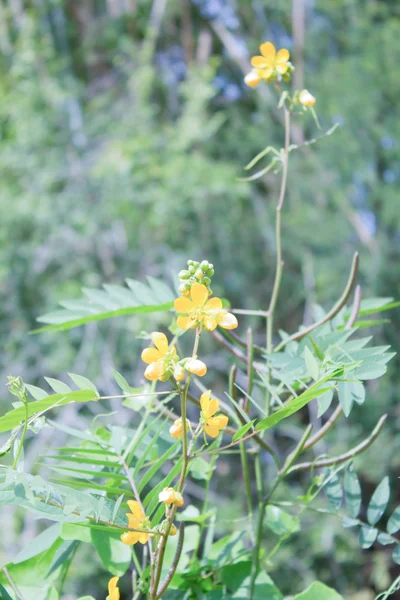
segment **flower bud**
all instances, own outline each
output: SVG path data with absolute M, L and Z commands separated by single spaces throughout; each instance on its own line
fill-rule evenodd
M 197 269 L 195 273 L 195 276 L 197 280 L 201 280 L 203 277 L 203 273 L 201 269 Z
M 190 274 L 194 274 L 196 270 L 196 268 L 191 264 L 188 268 L 188 270 Z
M 173 504 L 178 507 L 182 506 L 184 505 L 184 501 L 181 493 L 176 491 L 173 488 L 169 487 L 163 489 L 159 494 L 159 502 L 161 502 L 168 505 Z
M 175 536 L 177 534 L 177 530 L 176 526 L 172 523 L 170 529 L 169 535 L 171 536 Z
M 207 372 L 207 367 L 204 362 L 201 361 L 197 359 L 191 358 L 186 362 L 185 367 L 189 372 L 194 374 L 200 377 L 205 375 Z
M 179 273 L 179 278 L 182 279 L 188 279 L 190 276 L 190 272 L 187 270 L 181 270 Z
M 311 107 L 315 105 L 316 101 L 316 99 L 309 91 L 305 89 L 301 91 L 299 95 L 299 99 L 300 103 L 307 107 Z
M 173 374 L 176 381 L 179 382 L 183 380 L 185 375 L 183 366 L 179 364 L 175 366 L 174 372 Z

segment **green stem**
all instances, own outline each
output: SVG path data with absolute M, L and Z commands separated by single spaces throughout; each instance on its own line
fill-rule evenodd
M 156 600 L 158 597 L 158 588 L 162 572 L 164 558 L 167 542 L 172 524 L 176 511 L 176 506 L 173 504 L 167 514 L 164 536 L 160 540 L 155 552 L 154 565 L 151 574 L 151 579 L 150 600 Z M 189 459 L 192 449 L 194 438 L 192 440 L 191 446 L 188 450 L 187 431 L 187 398 L 191 377 L 191 373 L 189 373 L 184 387 L 181 391 L 181 407 L 182 429 L 182 466 L 179 481 L 177 487 L 177 492 L 182 493 L 189 463 Z M 192 358 L 196 358 L 201 334 L 201 329 L 197 328 L 192 354 Z
M 283 265 L 282 258 L 281 229 L 281 213 L 285 197 L 287 180 L 290 137 L 290 112 L 285 105 L 284 108 L 285 143 L 283 153 L 283 170 L 279 198 L 276 210 L 276 265 L 275 276 L 272 293 L 268 309 L 268 315 L 266 321 L 266 346 L 268 355 L 273 349 L 273 335 L 274 313 L 279 293 L 281 282 Z M 270 402 L 271 398 L 269 392 L 267 392 L 266 403 L 266 414 L 269 415 L 270 411 Z M 267 368 L 269 365 L 267 358 Z M 269 367 L 267 371 L 270 373 Z
M 19 444 L 17 453 L 14 460 L 12 467 L 13 471 L 16 467 L 18 463 L 23 447 L 24 440 L 27 432 L 29 416 L 28 409 L 28 400 L 26 396 L 24 401 L 25 413 L 25 419 L 21 437 Z

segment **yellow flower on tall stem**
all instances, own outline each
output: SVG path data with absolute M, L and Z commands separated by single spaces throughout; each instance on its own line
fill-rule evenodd
M 289 59 L 290 55 L 288 50 L 284 48 L 276 52 L 275 46 L 270 42 L 266 42 L 260 46 L 260 55 L 252 57 L 251 62 L 253 69 L 245 78 L 245 82 L 249 87 L 254 87 L 264 80 L 268 82 L 273 80 L 279 75 L 285 75 L 290 67 Z
M 201 415 L 204 425 L 204 430 L 206 434 L 213 438 L 217 437 L 220 431 L 226 427 L 228 423 L 228 417 L 224 415 L 215 415 L 219 408 L 219 402 L 216 398 L 211 398 L 211 389 L 201 395 L 200 400 L 201 409 L 202 409 Z
M 126 513 L 128 520 L 128 525 L 130 529 L 139 529 L 148 525 L 146 517 L 139 502 L 132 500 L 128 500 L 128 505 L 131 511 L 130 513 Z M 147 532 L 133 531 L 127 531 L 121 535 L 122 542 L 128 545 L 133 545 L 139 542 L 144 545 L 148 541 L 149 535 Z
M 120 592 L 117 586 L 119 578 L 120 577 L 116 576 L 110 579 L 108 585 L 108 595 L 106 599 L 107 600 L 120 600 Z
M 237 327 L 238 323 L 236 317 L 222 308 L 222 302 L 220 298 L 216 297 L 209 299 L 209 294 L 206 286 L 195 282 L 191 287 L 189 297 L 180 297 L 175 300 L 174 305 L 177 312 L 184 316 L 179 316 L 177 320 L 178 327 L 186 330 L 204 325 L 205 329 L 212 332 L 218 325 L 226 329 L 233 329 Z
M 182 418 L 178 418 L 178 419 L 174 421 L 173 425 L 170 427 L 169 432 L 172 438 L 180 438 L 182 437 L 183 427 L 183 423 Z M 190 425 L 188 420 L 186 420 L 186 425 L 188 430 L 190 426 Z
M 142 351 L 141 358 L 149 366 L 145 369 L 144 376 L 151 381 L 159 380 L 164 381 L 168 380 L 173 373 L 177 381 L 181 381 L 185 375 L 183 369 L 178 363 L 179 359 L 176 354 L 176 350 L 175 346 L 169 346 L 168 340 L 164 333 L 154 332 L 150 335 L 155 346 L 146 348 Z

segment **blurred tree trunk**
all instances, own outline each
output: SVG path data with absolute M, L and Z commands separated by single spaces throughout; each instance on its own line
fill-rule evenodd
M 300 90 L 304 88 L 304 49 L 305 27 L 305 0 L 293 0 L 292 7 L 292 28 L 294 48 L 293 55 L 293 61 L 296 66 L 293 77 L 293 89 Z M 302 127 L 298 125 L 298 132 L 300 144 L 304 141 L 304 135 Z

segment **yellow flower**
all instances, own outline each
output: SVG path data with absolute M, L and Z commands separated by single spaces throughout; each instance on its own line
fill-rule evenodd
M 175 536 L 177 533 L 177 529 L 175 525 L 173 524 L 171 524 L 169 535 L 171 536 Z
M 186 330 L 191 328 L 195 328 L 203 324 L 208 331 L 212 331 L 219 325 L 226 329 L 232 329 L 236 328 L 238 324 L 235 316 L 222 309 L 222 302 L 220 298 L 216 297 L 208 299 L 209 295 L 206 285 L 195 283 L 191 287 L 189 297 L 180 297 L 175 300 L 174 305 L 177 312 L 187 316 L 179 316 L 177 320 L 178 327 Z
M 126 513 L 128 520 L 128 525 L 130 529 L 139 529 L 148 525 L 146 517 L 139 502 L 131 500 L 128 500 L 128 505 L 132 513 Z M 149 535 L 147 532 L 133 531 L 129 531 L 121 534 L 121 540 L 128 545 L 133 545 L 139 542 L 144 545 L 148 541 Z
M 309 91 L 305 89 L 300 92 L 299 97 L 300 103 L 304 105 L 304 106 L 311 107 L 315 105 L 316 101 L 316 99 Z
M 248 86 L 253 87 L 257 85 L 261 80 L 270 81 L 276 78 L 277 75 L 283 75 L 289 70 L 289 61 L 290 55 L 288 49 L 282 49 L 277 53 L 274 45 L 270 42 L 266 42 L 260 46 L 261 55 L 255 56 L 251 59 L 251 63 L 254 69 L 245 77 L 245 82 Z
M 197 359 L 192 358 L 188 360 L 187 360 L 185 364 L 185 368 L 191 373 L 195 374 L 200 377 L 204 376 L 207 372 L 207 367 L 204 362 L 201 361 Z
M 184 505 L 184 500 L 181 493 L 176 491 L 173 488 L 169 487 L 163 489 L 159 494 L 159 502 L 169 505 L 170 504 L 174 504 L 176 507 L 180 507 Z
M 201 416 L 204 423 L 204 430 L 210 437 L 215 438 L 218 436 L 219 432 L 227 426 L 228 422 L 228 417 L 224 415 L 220 415 L 214 416 L 219 407 L 219 403 L 217 399 L 213 398 L 211 400 L 211 391 L 209 390 L 201 395 L 200 402 L 202 411 Z
M 169 431 L 170 435 L 174 438 L 181 438 L 183 429 L 183 425 L 182 418 L 178 418 L 173 424 L 170 428 Z M 189 423 L 187 419 L 186 421 L 187 425 L 187 429 L 189 427 Z
M 181 381 L 184 375 L 182 367 L 177 363 L 179 358 L 176 354 L 175 346 L 169 346 L 167 337 L 163 333 L 157 332 L 153 332 L 151 337 L 155 347 L 149 347 L 144 349 L 141 355 L 142 360 L 148 365 L 144 373 L 145 377 L 151 381 L 159 380 L 162 381 L 167 381 L 172 374 L 176 377 L 177 381 Z
M 106 600 L 120 600 L 120 592 L 117 586 L 119 578 L 120 577 L 116 576 L 110 579 L 108 585 L 108 595 Z

